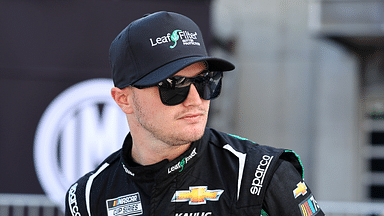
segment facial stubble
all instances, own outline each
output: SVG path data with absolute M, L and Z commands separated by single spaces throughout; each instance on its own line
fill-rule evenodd
M 194 141 L 198 140 L 202 137 L 204 133 L 204 129 L 207 121 L 207 111 L 203 110 L 203 108 L 196 108 L 201 112 L 202 112 L 205 118 L 204 121 L 204 126 L 199 131 L 195 131 L 187 135 L 185 131 L 181 131 L 175 130 L 165 131 L 163 125 L 158 125 L 159 123 L 154 122 L 145 114 L 145 110 L 142 108 L 147 104 L 143 104 L 144 101 L 140 100 L 137 96 L 133 90 L 133 100 L 136 118 L 141 127 L 152 135 L 154 138 L 163 142 L 170 146 L 179 146 L 188 144 Z M 175 114 L 174 115 L 174 119 L 169 120 L 175 122 L 179 120 L 177 119 L 190 111 L 187 109 Z

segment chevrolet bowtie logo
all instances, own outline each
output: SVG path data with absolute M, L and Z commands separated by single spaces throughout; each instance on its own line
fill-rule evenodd
M 174 202 L 185 202 L 189 201 L 189 205 L 193 205 L 206 204 L 206 200 L 213 201 L 218 201 L 221 195 L 224 191 L 225 190 L 207 190 L 207 186 L 194 186 L 196 187 L 191 187 L 190 186 L 189 191 L 176 191 L 171 201 Z
M 297 188 L 293 190 L 293 192 L 295 199 L 301 195 L 305 195 L 307 192 L 307 187 L 305 183 L 304 182 L 300 182 L 297 184 Z

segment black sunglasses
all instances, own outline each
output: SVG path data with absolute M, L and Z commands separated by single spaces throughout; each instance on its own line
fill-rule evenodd
M 168 78 L 154 85 L 159 88 L 160 96 L 162 103 L 169 106 L 176 105 L 182 103 L 188 96 L 191 84 L 194 84 L 201 98 L 206 100 L 210 100 L 215 98 L 219 96 L 221 89 L 222 80 L 223 74 L 221 71 L 211 71 L 205 70 L 198 75 L 194 77 L 190 77 L 176 76 Z M 134 85 L 132 86 L 141 89 L 147 88 L 152 86 L 139 86 Z

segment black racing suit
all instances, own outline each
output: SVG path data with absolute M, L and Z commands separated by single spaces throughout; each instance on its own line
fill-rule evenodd
M 257 216 L 262 215 L 279 216 L 292 215 L 317 216 L 324 215 L 303 179 L 303 169 L 300 161 L 294 152 L 256 144 L 240 137 L 223 133 L 207 128 L 202 138 L 192 144 L 188 150 L 172 161 L 164 160 L 156 164 L 145 166 L 140 165 L 134 162 L 131 157 L 132 139 L 130 134 L 126 137 L 122 149 L 112 154 L 95 170 L 85 175 L 69 188 L 66 197 L 66 216 L 119 216 L 128 215 L 161 216 L 203 216 L 252 215 Z

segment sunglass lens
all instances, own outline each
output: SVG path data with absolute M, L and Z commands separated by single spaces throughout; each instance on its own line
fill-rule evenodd
M 163 104 L 173 106 L 171 105 L 176 105 L 182 103 L 187 97 L 189 93 L 190 86 L 184 86 L 186 87 L 176 88 L 164 88 L 160 87 L 159 89 L 160 95 L 161 100 Z
M 203 82 L 196 82 L 195 84 L 197 87 L 200 97 L 206 100 L 210 100 L 215 98 L 218 97 L 221 91 L 221 83 L 222 73 L 218 72 L 215 72 L 212 77 L 208 77 L 206 78 L 208 79 Z
M 211 76 L 201 77 L 196 78 L 185 86 L 180 87 L 167 85 L 159 86 L 160 95 L 162 103 L 166 105 L 170 105 L 170 106 L 179 104 L 183 102 L 188 96 L 191 84 L 194 84 L 201 98 L 206 100 L 210 100 L 218 97 L 221 91 L 222 76 L 222 72 L 211 72 L 212 74 Z M 187 83 L 183 83 L 184 86 Z

